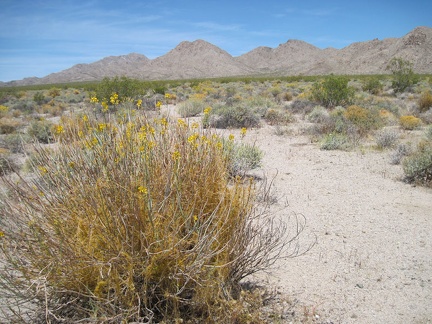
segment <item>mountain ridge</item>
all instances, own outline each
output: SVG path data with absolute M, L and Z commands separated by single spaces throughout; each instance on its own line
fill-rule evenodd
M 399 38 L 374 39 L 369 41 L 355 42 L 341 49 L 329 48 L 321 49 L 302 40 L 290 39 L 274 48 L 264 46 L 260 46 L 244 54 L 234 57 L 224 50 L 204 40 L 200 39 L 193 41 L 182 41 L 174 48 L 165 54 L 151 60 L 143 54 L 133 53 L 117 56 L 109 56 L 92 63 L 82 64 L 77 64 L 65 70 L 53 73 L 41 78 L 32 77 L 19 80 L 0 83 L 0 86 L 6 86 L 61 83 L 87 81 L 98 81 L 105 77 L 124 76 L 147 80 L 170 79 L 184 79 L 241 76 L 268 74 L 283 76 L 295 75 L 346 74 L 379 74 L 388 73 L 385 68 L 390 60 L 395 57 L 400 57 L 413 63 L 413 70 L 417 73 L 432 73 L 432 28 L 421 26 L 415 28 L 404 36 Z

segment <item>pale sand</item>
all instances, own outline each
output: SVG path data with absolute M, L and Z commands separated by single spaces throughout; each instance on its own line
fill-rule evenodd
M 285 295 L 299 300 L 317 313 L 316 323 L 432 323 L 432 189 L 412 186 L 401 181 L 402 167 L 389 164 L 389 151 L 379 152 L 373 149 L 357 150 L 350 152 L 320 150 L 317 144 L 311 143 L 308 137 L 301 135 L 291 135 L 277 136 L 269 125 L 259 129 L 249 130 L 244 141 L 255 144 L 265 152 L 262 169 L 254 172 L 265 172 L 270 178 L 277 173 L 274 183 L 280 206 L 287 205 L 284 211 L 286 215 L 301 214 L 307 219 L 306 229 L 299 242 L 306 247 L 316 236 L 317 244 L 303 256 L 278 262 L 279 269 L 264 278 L 269 284 L 274 285 Z

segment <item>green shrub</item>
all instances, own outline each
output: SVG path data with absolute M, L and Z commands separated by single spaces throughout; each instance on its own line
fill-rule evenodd
M 7 118 L 2 118 L 0 121 L 0 134 L 10 134 L 15 132 L 20 125 L 21 127 L 21 123 L 16 120 Z
M 17 111 L 21 112 L 25 114 L 29 114 L 35 111 L 35 102 L 29 101 L 19 101 L 11 106 L 11 109 Z
M 28 140 L 24 134 L 8 134 L 3 138 L 2 142 L 2 146 L 6 148 L 13 153 L 23 153 L 24 151 L 24 145 Z
M 375 95 L 377 95 L 382 92 L 383 88 L 383 86 L 379 79 L 375 77 L 372 77 L 365 79 L 362 86 L 363 91 L 365 91 Z
M 416 152 L 403 160 L 403 168 L 405 175 L 404 180 L 409 183 L 414 183 L 423 185 L 431 187 L 432 185 L 432 142 L 428 141 L 420 144 Z
M 396 130 L 392 129 L 388 129 L 386 128 L 379 131 L 375 134 L 375 140 L 377 144 L 377 147 L 381 149 L 391 148 L 395 146 L 396 145 L 399 138 L 399 134 Z
M 255 320 L 247 317 L 249 310 L 240 291 L 240 280 L 271 265 L 280 253 L 286 228 L 283 224 L 276 224 L 274 216 L 265 218 L 257 208 L 255 182 L 229 178 L 228 160 L 220 137 L 210 132 L 188 127 L 183 120 L 171 125 L 166 119 L 139 118 L 127 123 L 101 125 L 99 121 L 85 120 L 86 134 L 69 127 L 82 124 L 82 119 L 63 126 L 64 136 L 54 151 L 37 147 L 33 162 L 36 173 L 32 180 L 20 179 L 19 183 L 8 182 L 9 197 L 2 202 L 4 206 L 0 220 L 2 261 L 0 265 L 0 298 L 12 308 L 23 301 L 34 303 L 43 314 L 41 321 L 58 322 L 192 322 L 245 323 Z M 252 156 L 252 162 L 257 160 L 256 151 L 241 147 L 234 150 L 237 156 Z
M 346 135 L 342 134 L 333 133 L 329 133 L 324 135 L 320 142 L 320 149 L 323 150 L 344 150 L 348 148 L 349 146 L 349 140 Z
M 61 90 L 58 88 L 54 87 L 50 89 L 48 93 L 48 95 L 52 97 L 53 98 L 60 96 L 60 94 Z
M 331 133 L 326 135 L 325 135 L 322 141 L 321 142 L 320 148 L 323 150 L 345 150 L 349 148 L 350 144 L 349 140 L 346 135 L 342 134 L 335 133 Z
M 387 66 L 387 70 L 390 70 L 393 75 L 392 88 L 397 93 L 405 91 L 409 87 L 413 85 L 417 82 L 417 77 L 414 73 L 412 67 L 413 69 L 413 64 L 409 61 L 405 60 L 401 58 L 396 58 L 396 57 L 391 60 Z
M 95 95 L 100 101 L 105 100 L 109 102 L 111 97 L 114 93 L 118 95 L 119 102 L 122 102 L 128 98 L 134 98 L 139 95 L 142 94 L 144 89 L 140 86 L 139 81 L 124 76 L 120 77 L 116 76 L 117 77 L 110 78 L 106 77 L 100 82 L 96 88 Z M 156 93 L 164 94 L 166 89 L 165 88 L 161 90 L 157 89 Z
M 248 128 L 255 127 L 259 126 L 260 122 L 260 116 L 252 111 L 253 110 L 242 105 L 237 106 L 225 106 L 215 107 L 210 113 L 208 117 L 208 126 L 216 128 L 240 128 L 244 127 Z
M 186 118 L 195 116 L 203 112 L 204 108 L 205 108 L 206 104 L 204 101 L 196 99 L 189 99 L 179 104 L 177 108 L 177 111 L 181 117 Z
M 396 148 L 390 155 L 390 163 L 394 165 L 399 165 L 403 158 L 411 154 L 412 148 L 411 150 L 411 146 L 404 143 L 400 143 Z
M 428 110 L 432 107 L 432 94 L 430 91 L 426 91 L 422 93 L 418 101 L 419 109 L 420 107 L 420 112 L 424 112 Z
M 316 123 L 321 123 L 326 122 L 329 118 L 330 116 L 328 110 L 321 106 L 315 106 L 312 111 L 307 115 L 307 119 L 311 122 Z
M 432 141 L 432 125 L 431 125 L 427 127 L 425 131 L 425 134 L 427 139 Z
M 245 100 L 243 105 L 249 109 L 255 114 L 261 117 L 264 117 L 269 109 L 274 109 L 278 106 L 277 105 L 274 101 L 268 98 L 259 96 L 255 96 Z
M 243 143 L 237 143 L 232 140 L 234 139 L 223 140 L 223 147 L 228 159 L 228 166 L 231 176 L 243 176 L 249 171 L 256 168 L 261 166 L 261 161 L 263 156 L 263 152 L 256 146 Z
M 0 153 L 0 176 L 2 176 L 10 173 L 16 170 L 17 168 L 17 166 L 15 162 L 11 157 L 10 154 L 4 153 Z
M 358 128 L 360 134 L 364 136 L 371 130 L 376 129 L 382 125 L 382 121 L 379 115 L 379 111 L 364 108 L 354 105 L 348 107 L 344 113 L 344 117 Z
M 421 125 L 421 119 L 418 118 L 414 116 L 409 115 L 407 116 L 401 116 L 399 120 L 399 125 L 405 130 L 413 130 Z
M 36 92 L 33 97 L 34 102 L 35 102 L 39 105 L 45 102 L 45 97 L 43 93 L 41 92 Z
M 287 108 L 289 111 L 295 114 L 300 114 L 304 115 L 308 114 L 313 110 L 316 105 L 316 104 L 308 100 L 294 100 Z
M 273 125 L 286 125 L 292 122 L 293 120 L 293 116 L 287 111 L 283 111 L 275 109 L 268 109 L 266 113 L 264 117 L 264 118 L 268 124 Z
M 1 105 L 0 106 L 0 118 L 1 118 L 5 117 L 8 113 L 9 112 L 9 108 L 7 106 Z
M 52 129 L 53 125 L 52 123 L 46 120 L 41 120 L 39 121 L 34 121 L 30 124 L 28 129 L 27 132 L 28 135 L 34 138 L 41 143 L 45 144 L 50 143 L 53 139 Z
M 347 85 L 349 81 L 346 77 L 340 76 L 335 76 L 331 75 L 331 76 L 326 77 L 323 81 L 314 83 L 312 90 L 312 96 L 313 100 L 326 107 L 332 107 L 348 105 L 353 102 L 355 89 Z

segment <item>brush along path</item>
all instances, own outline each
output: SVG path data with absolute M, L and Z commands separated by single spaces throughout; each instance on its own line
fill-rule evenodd
M 265 152 L 262 168 L 270 179 L 275 174 L 275 195 L 281 197 L 279 205 L 287 205 L 286 215 L 303 214 L 307 221 L 306 230 L 299 242 L 306 246 L 316 237 L 316 245 L 306 254 L 293 259 L 282 260 L 278 263 L 279 269 L 262 277 L 285 294 L 310 305 L 309 311 L 317 323 L 430 323 L 432 319 L 432 235 L 432 190 L 403 183 L 400 179 L 403 173 L 401 167 L 389 164 L 389 151 L 379 152 L 368 148 L 364 154 L 358 150 L 351 152 L 321 150 L 306 137 L 292 135 L 278 136 L 267 126 L 260 129 L 249 130 L 245 140 L 255 144 Z

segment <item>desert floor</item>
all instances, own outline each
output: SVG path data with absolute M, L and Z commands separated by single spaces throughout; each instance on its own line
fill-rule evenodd
M 297 300 L 306 305 L 303 309 L 311 321 L 319 323 L 432 323 L 432 189 L 407 184 L 401 181 L 403 171 L 401 166 L 389 164 L 389 151 L 379 151 L 370 146 L 348 152 L 319 150 L 319 146 L 301 133 L 281 136 L 275 135 L 271 125 L 262 128 L 249 130 L 244 140 L 255 144 L 265 152 L 262 169 L 254 172 L 265 174 L 269 179 L 275 176 L 273 193 L 278 199 L 277 207 L 285 207 L 282 212 L 287 219 L 301 215 L 306 218 L 306 227 L 299 241 L 301 247 L 306 247 L 316 239 L 316 243 L 311 250 L 299 257 L 278 261 L 275 269 L 258 277 L 269 287 L 274 286 L 280 295 L 292 300 Z M 276 322 L 291 323 L 290 315 Z M 293 311 L 287 306 L 286 312 Z

